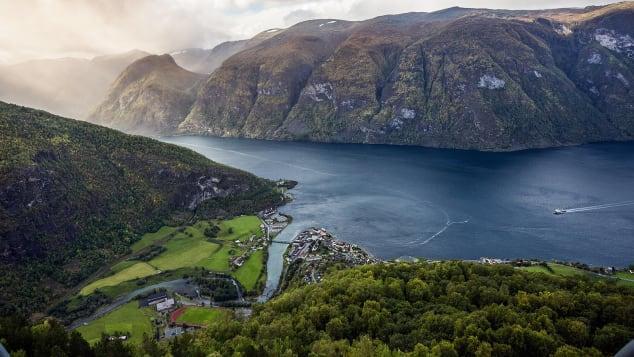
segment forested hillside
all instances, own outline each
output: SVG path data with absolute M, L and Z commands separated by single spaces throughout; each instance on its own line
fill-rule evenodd
M 591 356 L 612 355 L 634 337 L 634 290 L 607 282 L 580 277 L 557 277 L 520 271 L 510 266 L 491 266 L 459 262 L 440 262 L 431 264 L 386 263 L 335 272 L 320 283 L 293 289 L 266 303 L 255 308 L 253 315 L 245 322 L 230 317 L 216 323 L 194 336 L 187 335 L 157 344 L 147 339 L 141 346 L 122 346 L 120 341 L 101 340 L 93 349 L 100 354 L 116 349 L 119 356 L 129 355 L 222 356 L 483 356 Z M 0 334 L 8 337 L 8 348 L 18 350 L 25 344 L 15 335 L 15 322 L 0 319 Z M 63 350 L 86 348 L 75 337 L 60 344 Z M 38 337 L 46 343 L 32 344 L 39 348 L 52 348 L 56 338 Z M 33 329 L 43 336 L 54 335 L 50 326 Z
M 43 112 L 0 102 L 0 238 L 0 313 L 43 311 L 53 298 L 60 295 L 114 258 L 127 252 L 130 245 L 140 238 L 140 234 L 157 229 L 164 224 L 178 225 L 196 216 L 210 218 L 252 212 L 280 203 L 281 198 L 271 183 L 244 172 L 215 163 L 187 149 L 146 138 L 128 135 L 95 125 L 59 117 Z

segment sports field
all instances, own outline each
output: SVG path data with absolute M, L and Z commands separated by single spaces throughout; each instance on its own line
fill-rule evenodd
M 172 317 L 175 318 L 175 322 L 196 325 L 206 325 L 227 315 L 229 311 L 219 308 L 209 308 L 203 307 L 192 306 L 184 308 L 178 310 L 173 313 Z

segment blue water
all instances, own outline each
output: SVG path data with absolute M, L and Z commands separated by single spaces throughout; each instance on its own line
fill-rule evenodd
M 190 136 L 161 139 L 190 148 L 218 162 L 246 170 L 270 179 L 293 179 L 301 183 L 292 191 L 296 200 L 280 210 L 293 216 L 293 224 L 282 234 L 291 236 L 302 229 L 312 226 L 324 226 L 341 239 L 358 244 L 380 258 L 416 257 L 475 259 L 482 257 L 516 258 L 520 257 L 580 261 L 590 264 L 623 266 L 634 262 L 634 205 L 554 216 L 551 211 L 556 208 L 571 208 L 634 200 L 634 143 L 597 144 L 563 148 L 505 153 L 489 153 L 390 146 L 324 144 L 228 139 Z

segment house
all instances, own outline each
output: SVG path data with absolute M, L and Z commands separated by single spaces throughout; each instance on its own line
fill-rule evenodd
M 173 307 L 175 303 L 175 301 L 173 298 L 169 298 L 162 302 L 157 303 L 156 306 L 156 310 L 159 312 L 167 310 Z
M 162 291 L 163 292 L 158 292 L 150 295 L 145 298 L 140 300 L 139 303 L 139 307 L 143 307 L 155 305 L 164 301 L 168 299 L 168 296 L 166 292 Z
M 236 266 L 237 267 L 241 267 L 243 265 L 245 258 L 241 256 L 239 256 L 232 261 L 232 265 Z

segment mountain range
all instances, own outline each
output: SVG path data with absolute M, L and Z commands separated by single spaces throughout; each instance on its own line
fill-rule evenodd
M 76 96 L 83 103 L 52 112 L 73 116 L 129 132 L 153 135 L 191 134 L 281 140 L 300 140 L 324 142 L 416 145 L 434 147 L 500 151 L 570 145 L 591 142 L 633 139 L 634 129 L 634 2 L 594 7 L 531 11 L 452 8 L 430 13 L 410 13 L 383 16 L 364 21 L 326 19 L 305 21 L 285 29 L 267 30 L 248 40 L 227 42 L 210 49 L 187 49 L 167 55 L 139 58 L 121 71 L 107 90 L 105 85 L 90 95 Z M 35 103 L 35 107 L 48 109 L 51 105 Z M 33 104 L 26 100 L 14 100 L 21 104 Z M 101 101 L 95 99 L 102 92 Z

